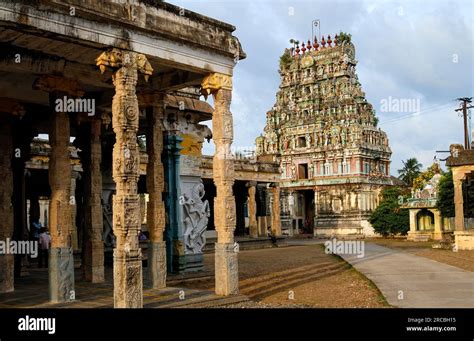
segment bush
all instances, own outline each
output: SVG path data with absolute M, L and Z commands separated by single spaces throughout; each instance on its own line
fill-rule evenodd
M 409 229 L 409 216 L 408 209 L 404 209 L 400 207 L 400 203 L 399 196 L 406 197 L 407 195 L 406 191 L 396 186 L 385 188 L 382 192 L 382 199 L 378 207 L 373 211 L 369 220 L 373 227 L 375 232 L 385 237 L 397 235 L 406 235 Z
M 453 180 L 452 171 L 444 173 L 440 179 L 438 186 L 438 195 L 437 206 L 440 212 L 443 217 L 455 217 L 454 194 L 454 187 Z

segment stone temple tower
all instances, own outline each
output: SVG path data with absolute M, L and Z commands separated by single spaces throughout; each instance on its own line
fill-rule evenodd
M 321 237 L 340 236 L 361 237 L 374 233 L 368 220 L 371 211 L 378 205 L 380 191 L 385 186 L 392 185 L 390 174 L 390 149 L 386 133 L 376 126 L 378 122 L 372 105 L 367 102 L 356 73 L 355 47 L 351 42 L 351 36 L 343 33 L 333 39 L 329 36 L 318 41 L 303 43 L 295 42 L 293 47 L 285 50 L 280 59 L 281 82 L 276 97 L 276 103 L 266 115 L 267 120 L 263 135 L 256 139 L 258 158 L 279 162 L 281 172 L 281 207 L 283 232 L 289 234 L 305 232 Z

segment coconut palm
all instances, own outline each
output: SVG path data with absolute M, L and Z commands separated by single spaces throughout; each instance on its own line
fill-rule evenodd
M 399 175 L 399 179 L 403 180 L 406 183 L 410 186 L 414 185 L 413 184 L 414 179 L 416 179 L 419 175 L 421 171 L 422 164 L 420 164 L 416 158 L 410 158 L 405 161 L 402 160 L 403 166 L 403 168 L 398 170 Z

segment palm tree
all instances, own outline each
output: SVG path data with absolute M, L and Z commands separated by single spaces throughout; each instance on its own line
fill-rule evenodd
M 398 170 L 399 175 L 399 179 L 403 180 L 406 183 L 410 186 L 414 185 L 413 184 L 414 179 L 418 177 L 421 172 L 420 170 L 422 166 L 422 164 L 420 164 L 416 158 L 410 158 L 405 161 L 402 160 L 403 165 L 402 169 Z

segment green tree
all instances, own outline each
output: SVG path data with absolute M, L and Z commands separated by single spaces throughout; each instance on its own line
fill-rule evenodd
M 440 212 L 443 217 L 455 217 L 454 198 L 454 188 L 452 171 L 450 170 L 441 176 L 438 186 L 438 193 L 437 206 Z
M 372 213 L 369 220 L 375 232 L 384 236 L 384 237 L 398 235 L 406 235 L 409 229 L 409 216 L 408 209 L 402 208 L 400 206 L 402 201 L 401 197 L 406 198 L 408 195 L 408 191 L 399 187 L 394 186 L 385 188 L 382 192 L 382 199 L 379 205 Z
M 292 60 L 291 54 L 289 49 L 285 49 L 284 53 L 280 57 L 280 69 L 282 70 L 286 70 L 290 64 L 291 64 Z
M 338 41 L 339 45 L 342 45 L 343 41 L 344 42 L 347 44 L 351 42 L 351 38 L 352 38 L 351 34 L 346 33 L 341 31 L 338 36 Z
M 402 162 L 404 166 L 403 168 L 398 170 L 399 175 L 399 179 L 403 180 L 406 183 L 411 187 L 413 185 L 413 181 L 420 175 L 420 170 L 422 166 L 422 164 L 420 164 L 416 158 L 411 158 L 403 162 L 402 160 Z

